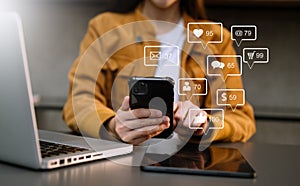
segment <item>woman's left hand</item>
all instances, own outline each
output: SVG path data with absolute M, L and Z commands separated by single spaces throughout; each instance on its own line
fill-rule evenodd
M 176 129 L 175 131 L 180 135 L 186 136 L 190 134 L 191 134 L 191 130 L 193 130 L 193 135 L 198 136 L 202 136 L 207 129 L 208 128 L 207 113 L 204 111 L 199 109 L 199 107 L 195 105 L 190 101 L 186 101 L 182 102 L 179 102 L 175 103 L 174 108 L 174 126 Z M 190 115 L 191 121 L 189 121 L 189 112 L 192 108 L 194 112 L 190 112 Z M 196 128 L 197 129 L 192 129 L 192 128 Z

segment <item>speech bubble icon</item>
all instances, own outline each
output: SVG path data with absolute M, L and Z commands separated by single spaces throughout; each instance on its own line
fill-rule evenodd
M 245 90 L 243 89 L 218 89 L 216 95 L 217 105 L 222 106 L 230 106 L 233 112 L 235 111 L 238 106 L 242 106 L 245 105 Z
M 218 68 L 223 69 L 225 65 L 224 63 L 216 60 L 217 61 L 213 61 L 211 64 L 211 65 L 213 68 L 214 69 Z
M 257 63 L 264 64 L 269 62 L 269 49 L 267 48 L 244 48 L 243 51 L 243 62 L 248 64 L 248 65 L 251 70 L 255 63 Z
M 190 43 L 198 43 L 203 45 L 201 46 L 205 49 L 207 46 L 207 45 L 211 43 L 212 44 L 222 43 L 223 41 L 223 24 L 219 22 L 189 22 L 187 26 L 188 31 L 187 32 L 187 42 Z
M 184 95 L 190 98 L 195 95 L 197 96 L 202 95 L 207 95 L 207 79 L 205 78 L 179 78 L 178 81 L 178 94 L 180 95 Z
M 239 55 L 209 55 L 208 54 L 206 63 L 207 62 L 206 66 L 207 70 L 207 75 L 210 76 L 219 76 L 223 78 L 224 80 L 227 79 L 228 76 L 241 76 L 242 74 L 242 57 Z M 231 73 L 224 74 L 222 70 L 224 70 L 226 69 Z M 236 62 L 237 60 L 237 64 Z
M 243 40 L 244 41 L 255 41 L 257 38 L 257 29 L 256 25 L 232 25 L 231 28 L 231 39 L 235 41 L 238 47 L 239 47 Z
M 190 109 L 188 114 L 188 118 L 189 128 L 192 129 L 203 129 L 203 127 L 199 126 L 199 127 L 196 125 L 203 123 L 207 121 L 210 123 L 212 123 L 212 125 L 209 125 L 208 129 L 205 131 L 204 132 L 205 136 L 207 134 L 209 130 L 223 129 L 224 127 L 224 110 L 219 108 L 206 108 L 204 109 Z M 208 115 L 203 115 L 201 111 L 205 111 L 207 114 Z
M 180 60 L 180 56 L 179 47 L 177 46 L 166 46 L 162 45 L 164 46 L 145 46 L 144 49 L 144 65 L 147 66 L 158 66 L 159 61 L 163 61 L 163 65 L 166 66 L 179 66 Z M 175 53 L 171 52 L 173 51 L 177 51 Z

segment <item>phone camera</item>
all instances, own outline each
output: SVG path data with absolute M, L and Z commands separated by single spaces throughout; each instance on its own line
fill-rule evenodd
M 134 93 L 138 93 L 139 91 L 139 90 L 136 86 L 133 90 Z
M 147 95 L 148 91 L 148 84 L 145 82 L 139 81 L 141 82 L 136 83 L 132 88 L 132 93 L 135 95 Z

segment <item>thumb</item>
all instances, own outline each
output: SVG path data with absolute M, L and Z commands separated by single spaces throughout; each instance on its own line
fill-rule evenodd
M 120 109 L 123 111 L 128 111 L 130 107 L 129 104 L 129 96 L 124 97 L 124 100 L 123 101 Z

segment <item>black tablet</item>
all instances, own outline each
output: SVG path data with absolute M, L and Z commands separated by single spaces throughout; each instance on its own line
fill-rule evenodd
M 177 153 L 170 157 L 167 155 L 146 153 L 143 159 L 143 164 L 140 168 L 144 171 L 160 172 L 171 173 L 175 173 L 203 175 L 218 176 L 235 177 L 252 178 L 256 177 L 255 171 L 247 161 L 241 154 L 238 149 L 230 148 L 212 147 L 208 147 L 203 151 L 199 151 L 198 148 L 184 148 L 177 152 Z

